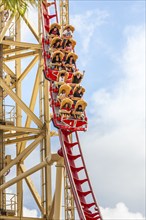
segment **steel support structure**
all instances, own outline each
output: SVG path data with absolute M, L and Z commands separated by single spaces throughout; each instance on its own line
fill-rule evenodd
M 61 219 L 62 193 L 62 184 L 64 168 L 64 160 L 57 154 L 53 154 L 51 146 L 51 137 L 58 135 L 56 132 L 51 130 L 50 124 L 51 118 L 49 98 L 49 82 L 44 79 L 42 71 L 43 69 L 42 44 L 42 31 L 40 3 L 42 1 L 39 1 L 38 10 L 36 9 L 38 13 L 34 20 L 38 20 L 37 31 L 33 26 L 30 19 L 25 16 L 22 18 L 16 15 L 15 16 L 10 13 L 5 22 L 5 26 L 0 25 L 1 30 L 0 35 L 0 87 L 0 158 L 2 162 L 0 165 L 0 209 L 4 208 L 4 212 L 0 213 L 0 219 L 4 220 L 9 219 L 33 220 L 38 219 L 46 220 L 49 219 Z M 25 217 L 23 212 L 25 196 L 23 193 L 25 191 L 23 182 L 25 181 L 34 200 L 42 218 Z M 3 203 L 2 199 L 4 198 L 2 194 L 4 190 L 13 190 L 17 197 L 16 209 L 10 211 L 5 207 L 2 207 Z M 3 110 L 3 101 L 7 105 L 12 103 L 15 107 L 16 111 L 14 117 L 15 124 L 10 121 L 3 121 Z M 40 151 L 40 159 L 37 165 L 32 163 L 30 169 L 26 165 L 26 160 L 29 161 L 29 157 L 36 159 L 33 155 L 36 149 Z M 23 29 L 25 27 L 33 40 L 26 38 L 22 40 L 22 19 L 23 21 Z M 40 187 L 38 191 L 36 184 L 31 175 L 35 173 L 37 175 L 40 182 Z M 54 189 L 52 189 L 52 168 L 56 181 Z M 14 27 L 13 33 L 13 36 L 8 36 L 10 27 Z M 10 155 L 6 155 L 5 148 L 11 148 L 12 149 Z M 12 168 L 15 174 L 10 176 Z M 2 12 L 0 15 L 0 22 L 2 19 Z M 34 78 L 30 84 L 32 74 Z M 9 188 L 14 185 L 13 189 Z
M 63 30 L 63 28 L 67 25 L 69 24 L 69 0 L 60 0 L 60 24 L 62 28 L 62 32 Z
M 70 185 L 68 177 L 66 171 L 64 173 L 64 206 L 65 216 L 65 220 L 74 220 L 75 218 L 75 205 L 73 196 Z M 60 11 L 59 9 L 60 14 L 60 18 L 61 32 L 63 32 L 64 27 L 67 25 L 69 25 L 69 0 L 60 0 Z M 71 136 L 70 138 L 72 138 Z
M 4 149 L 3 136 L 3 132 L 4 131 L 0 130 L 0 173 L 3 168 L 4 166 Z M 3 116 L 4 116 L 3 113 L 3 89 L 0 85 L 0 125 L 4 123 Z M 0 78 L 3 78 L 3 46 L 4 45 L 0 44 Z M 3 195 L 3 191 L 1 191 L 0 194 L 0 213 L 1 213 L 4 207 L 3 208 L 4 203 L 3 199 L 4 199 Z M 0 12 L 0 31 L 2 31 L 3 27 L 3 12 Z M 0 178 L 0 185 L 4 183 L 4 176 L 3 176 L 1 177 Z
M 66 171 L 65 169 L 64 178 L 64 204 L 65 216 L 65 220 L 74 220 L 75 218 L 75 205 L 73 195 L 72 193 L 70 184 L 69 179 L 67 175 Z

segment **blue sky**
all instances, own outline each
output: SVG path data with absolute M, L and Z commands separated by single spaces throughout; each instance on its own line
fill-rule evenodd
M 86 160 L 94 187 L 98 196 L 100 205 L 105 208 L 104 212 L 106 213 L 106 206 L 111 212 L 111 218 L 118 219 L 142 219 L 142 217 L 130 214 L 123 211 L 123 216 L 120 212 L 121 207 L 116 206 L 120 201 L 133 213 L 139 212 L 145 215 L 144 211 L 145 199 L 144 195 L 145 189 L 145 169 L 144 126 L 145 120 L 144 111 L 145 105 L 144 101 L 145 87 L 144 81 L 145 67 L 144 63 L 145 51 L 145 1 L 70 1 L 70 5 L 71 23 L 76 26 L 75 38 L 77 39 L 77 44 L 76 51 L 79 56 L 78 63 L 81 69 L 85 69 L 86 73 L 83 84 L 86 88 L 86 93 L 85 97 L 88 102 L 88 106 L 87 111 L 89 119 L 89 131 L 85 134 L 81 134 L 82 145 Z M 113 207 L 117 207 L 117 214 L 113 213 L 116 212 Z M 90 143 L 94 143 L 92 147 Z
M 86 71 L 91 77 L 90 78 L 91 82 L 88 86 L 88 92 L 92 88 L 98 87 L 102 87 L 105 85 L 112 88 L 113 83 L 117 83 L 115 82 L 122 77 L 120 73 L 117 75 L 118 68 L 116 60 L 119 57 L 125 42 L 126 38 L 124 31 L 125 27 L 134 25 L 141 25 L 144 21 L 145 17 L 144 10 L 144 1 L 70 1 L 70 16 L 71 18 L 76 17 L 80 14 L 86 17 L 85 21 L 87 26 L 95 26 L 94 30 L 94 34 L 90 37 L 90 48 L 88 52 L 88 60 L 89 58 L 88 66 L 86 63 Z M 79 38 L 78 44 L 81 43 L 81 36 L 88 33 L 85 32 L 79 35 L 76 31 L 75 36 L 76 40 Z M 79 55 L 79 60 L 82 60 L 83 55 L 81 51 L 82 51 L 81 46 L 78 46 L 77 51 Z M 98 16 L 103 16 L 102 24 L 93 25 L 98 21 Z M 88 16 L 85 14 L 92 11 L 92 15 Z M 108 56 L 110 52 L 111 56 Z M 92 62 L 95 65 L 91 65 Z M 90 31 L 90 28 L 87 30 Z
M 70 22 L 75 25 L 76 31 L 74 36 L 77 41 L 76 51 L 79 56 L 78 63 L 79 67 L 86 70 L 85 77 L 83 83 L 86 89 L 85 97 L 88 102 L 88 106 L 87 111 L 89 119 L 89 131 L 85 134 L 81 134 L 82 146 L 94 187 L 100 205 L 106 209 L 102 212 L 106 212 L 107 206 L 111 212 L 111 218 L 118 219 L 142 219 L 142 216 L 130 216 L 130 212 L 134 213 L 139 212 L 145 215 L 144 207 L 145 203 L 144 193 L 145 189 L 144 171 L 144 155 L 145 151 L 144 146 L 144 87 L 144 79 L 145 68 L 144 64 L 145 40 L 145 1 L 70 1 Z M 126 214 L 126 210 L 120 213 L 121 206 L 116 205 L 121 202 L 129 209 Z M 92 147 L 90 143 L 94 143 Z M 141 153 L 137 153 L 140 149 Z
M 89 128 L 87 132 L 80 133 L 81 144 L 87 168 L 96 197 L 101 208 L 104 219 L 125 219 L 142 220 L 145 216 L 145 118 L 145 22 L 145 1 L 141 0 L 130 1 L 126 0 L 121 1 L 115 0 L 86 1 L 70 0 L 70 24 L 74 25 L 76 30 L 74 34 L 77 45 L 75 49 L 78 56 L 78 69 L 86 71 L 85 76 L 82 83 L 86 89 L 85 99 L 88 103 L 87 112 L 89 123 Z M 27 199 L 25 212 L 29 215 L 38 215 L 34 204 L 28 206 L 28 197 Z M 29 91 L 23 90 L 24 101 L 28 100 Z M 26 30 L 23 34 L 24 40 L 29 37 L 27 40 L 32 41 Z M 53 144 L 55 151 L 58 147 L 58 142 L 54 140 Z M 31 82 L 30 77 L 26 78 L 25 80 L 28 86 Z M 33 18 L 35 13 L 30 13 L 30 17 Z M 34 18 L 30 20 L 34 23 Z M 39 154 L 37 150 L 36 157 Z

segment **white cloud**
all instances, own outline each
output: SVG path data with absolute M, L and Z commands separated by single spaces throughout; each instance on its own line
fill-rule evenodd
M 120 74 L 123 74 L 123 80 L 117 85 L 115 85 L 112 91 L 107 91 L 105 87 L 94 93 L 92 97 L 93 107 L 94 110 L 91 110 L 94 116 L 94 129 L 91 130 L 83 136 L 85 140 L 83 141 L 85 151 L 90 152 L 83 155 L 87 155 L 86 162 L 88 162 L 89 172 L 92 181 L 92 175 L 96 190 L 101 189 L 101 194 L 111 193 L 115 192 L 114 197 L 118 198 L 118 197 L 123 196 L 125 200 L 129 200 L 129 203 L 135 203 L 136 208 L 139 201 L 138 194 L 142 195 L 143 192 L 141 188 L 144 168 L 143 166 L 144 150 L 144 99 L 144 81 L 145 83 L 144 74 L 145 67 L 144 64 L 144 54 L 145 50 L 144 41 L 144 31 L 143 27 L 128 27 L 125 31 L 125 35 L 127 39 L 127 45 L 126 45 L 122 55 L 119 59 L 119 63 L 122 67 Z M 84 54 L 88 52 L 90 42 L 96 28 L 104 23 L 109 14 L 104 11 L 100 12 L 95 10 L 86 12 L 84 15 L 77 15 L 72 19 L 72 23 L 76 28 L 77 34 L 79 34 L 82 40 L 82 48 Z M 125 219 L 143 219 L 142 214 L 129 212 L 128 208 L 122 203 L 118 203 L 115 208 L 101 208 L 101 210 L 105 219 L 120 219 L 121 217 Z M 25 216 L 36 217 L 38 212 L 34 209 L 30 209 L 24 208 L 24 212 Z M 23 37 L 28 37 L 26 30 L 25 29 Z M 97 170 L 93 174 L 93 164 L 96 160 L 94 171 Z M 96 173 L 99 173 L 98 184 L 97 183 Z M 106 178 L 107 182 L 106 186 L 102 186 Z M 110 197 L 109 201 L 112 202 L 113 198 Z M 95 143 L 91 146 L 91 141 Z M 94 20 L 95 15 L 97 19 Z
M 118 61 L 121 68 L 119 74 L 122 76 L 119 82 L 113 86 L 112 90 L 107 91 L 105 87 L 95 92 L 92 96 L 92 105 L 88 106 L 93 116 L 90 125 L 90 129 L 86 134 L 82 136 L 83 150 L 93 186 L 98 194 L 100 193 L 101 201 L 104 202 L 105 208 L 109 203 L 113 205 L 117 203 L 117 201 L 122 201 L 127 204 L 130 209 L 142 212 L 144 212 L 145 170 L 145 33 L 144 27 L 128 27 L 125 32 L 125 35 L 127 40 L 121 56 Z
M 144 220 L 144 217 L 139 213 L 134 213 L 130 212 L 124 203 L 118 203 L 115 208 L 102 208 L 102 207 L 100 208 L 101 210 L 102 215 L 104 220 L 115 220 L 113 219 L 118 220 L 116 219 L 121 220 L 125 220 L 123 219 L 128 220 L 126 219 L 131 220 L 129 219 L 134 220 Z
M 118 74 L 123 74 L 123 79 L 116 85 L 114 85 L 112 91 L 106 91 L 106 88 L 102 88 L 101 90 L 95 92 L 92 97 L 92 101 L 94 102 L 94 108 L 93 112 L 97 118 L 96 122 L 102 121 L 102 122 L 111 124 L 115 123 L 118 127 L 122 128 L 123 127 L 127 130 L 132 128 L 137 130 L 137 132 L 140 128 L 142 132 L 144 128 L 145 108 L 145 60 L 145 48 L 144 29 L 140 28 L 136 28 L 133 35 L 130 37 L 128 37 L 127 45 L 123 53 L 120 63 L 122 67 L 121 71 L 122 72 Z M 132 28 L 132 34 L 133 32 L 133 26 Z
M 94 35 L 97 28 L 98 27 L 105 23 L 107 18 L 109 15 L 106 11 L 97 9 L 90 11 L 92 10 L 85 11 L 85 13 L 84 14 L 80 14 L 74 15 L 71 19 L 71 23 L 75 28 L 75 30 L 78 36 L 79 37 L 81 38 L 80 43 L 81 41 L 81 45 L 80 48 L 82 48 L 83 54 L 88 53 L 89 49 L 89 44 L 91 40 L 91 39 Z M 96 16 L 96 20 L 95 18 Z
M 24 216 L 27 217 L 37 217 L 37 210 L 33 209 L 29 209 L 25 207 L 23 208 Z

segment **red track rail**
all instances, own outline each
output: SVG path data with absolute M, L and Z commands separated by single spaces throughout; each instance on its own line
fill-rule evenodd
M 65 159 L 65 164 L 67 171 L 75 201 L 79 216 L 81 220 L 99 220 L 97 219 L 102 220 L 102 219 L 99 208 L 96 201 L 92 188 L 88 175 L 83 156 L 80 145 L 79 138 L 77 132 L 72 132 L 64 130 L 59 130 L 59 132 L 60 142 L 62 147 L 60 151 L 59 152 L 61 156 L 63 152 L 64 161 Z M 76 141 L 72 142 L 71 143 L 70 137 L 71 133 L 75 140 Z M 86 188 L 86 191 L 83 190 L 83 188 Z
M 76 131 L 71 131 L 60 129 L 59 130 L 59 136 L 61 145 L 61 149 L 57 152 L 64 157 L 64 159 L 65 165 L 71 186 L 78 213 L 79 216 L 81 220 L 102 220 L 101 214 L 94 195 L 85 164 L 80 144 L 78 135 Z M 46 35 L 49 31 L 50 21 L 54 17 L 58 23 L 57 9 L 56 4 L 56 0 L 54 0 L 52 5 L 54 6 L 55 14 L 51 15 L 48 14 L 48 12 L 47 8 L 45 4 L 42 4 L 42 11 L 43 33 L 43 40 L 42 45 L 43 43 L 44 59 L 44 67 L 48 66 L 47 61 L 46 48 L 45 48 L 48 43 L 48 47 L 50 42 L 46 43 Z M 73 138 L 74 136 L 75 141 L 73 143 L 70 138 L 70 137 L 71 133 Z M 85 190 L 83 189 L 86 188 Z

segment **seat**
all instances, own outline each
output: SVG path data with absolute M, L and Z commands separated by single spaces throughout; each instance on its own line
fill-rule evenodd
M 73 118 L 82 119 L 83 121 L 84 117 L 84 112 L 87 105 L 87 104 L 83 99 L 79 99 L 76 103 L 75 105 L 75 109 L 72 111 L 72 115 L 75 117 Z

